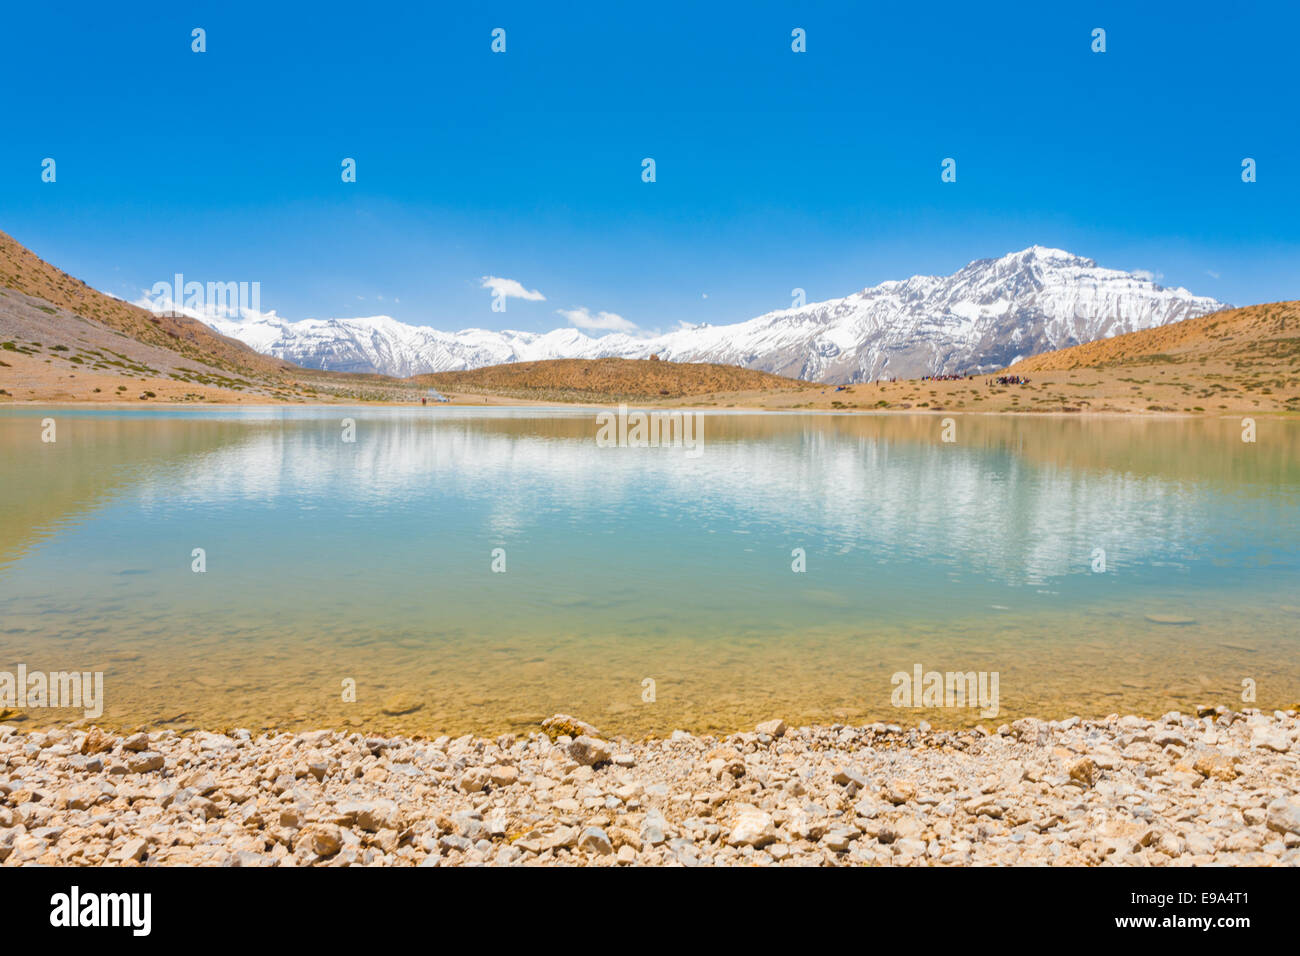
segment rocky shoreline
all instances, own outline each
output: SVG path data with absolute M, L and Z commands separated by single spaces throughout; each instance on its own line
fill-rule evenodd
M 895 725 L 791 727 L 776 719 L 722 739 L 676 731 L 667 740 L 608 740 L 582 720 L 558 714 L 528 737 L 409 739 L 321 731 L 270 735 L 160 732 L 118 737 L 95 728 L 22 732 L 0 723 L 0 865 L 966 865 L 1300 865 L 1300 721 L 1295 712 L 1199 708 L 1197 716 L 1170 713 L 1156 720 L 1116 714 L 1102 720 L 1018 721 L 995 730 L 949 731 Z

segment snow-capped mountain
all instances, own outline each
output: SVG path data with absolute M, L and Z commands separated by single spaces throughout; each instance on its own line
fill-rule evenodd
M 1164 288 L 1142 274 L 1101 268 L 1092 260 L 1060 250 L 1036 246 L 995 259 L 976 260 L 951 276 L 921 276 L 883 283 L 846 297 L 773 312 L 736 324 L 692 327 L 649 338 L 621 333 L 593 337 L 571 327 L 539 333 L 474 329 L 452 332 L 404 324 L 386 316 L 290 322 L 273 316 L 242 320 L 206 319 L 214 328 L 263 352 L 308 367 L 405 376 L 512 362 L 561 358 L 648 357 L 653 354 L 670 361 L 728 363 L 816 381 L 847 383 L 886 377 L 973 373 L 1003 367 L 1021 357 L 1194 317 L 1228 307 L 1212 298 L 1195 296 L 1183 288 Z

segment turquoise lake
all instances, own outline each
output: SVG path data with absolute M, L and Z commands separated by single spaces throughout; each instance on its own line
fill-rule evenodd
M 577 714 L 610 733 L 729 732 L 777 715 L 791 722 L 889 722 L 995 726 L 1018 717 L 1186 711 L 1200 703 L 1280 708 L 1300 701 L 1300 423 L 1260 418 L 1256 442 L 1242 442 L 1241 420 L 954 415 L 954 441 L 943 442 L 940 416 L 706 413 L 698 458 L 679 448 L 598 448 L 596 410 L 380 407 L 105 409 L 0 409 L 0 669 L 103 671 L 106 703 L 100 724 L 128 727 L 285 728 L 332 726 L 437 734 L 521 732 L 555 711 Z M 895 708 L 890 675 L 923 669 L 999 674 L 999 714 L 989 718 L 968 707 Z M 16 715 L 33 726 L 84 719 L 75 711 L 28 708 Z M 41 441 L 45 418 L 55 421 L 55 442 Z M 194 549 L 203 549 L 206 571 L 193 571 Z M 355 441 L 344 441 L 343 419 L 355 421 Z

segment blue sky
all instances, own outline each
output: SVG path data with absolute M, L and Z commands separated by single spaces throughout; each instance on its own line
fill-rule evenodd
M 316 4 L 309 15 L 228 0 L 211 4 L 12 4 L 5 15 L 5 71 L 11 82 L 0 148 L 0 228 L 92 286 L 129 299 L 177 272 L 197 281 L 260 281 L 262 307 L 291 319 L 384 314 L 418 325 L 546 330 L 569 322 L 560 311 L 612 312 L 645 330 L 737 321 L 789 304 L 794 286 L 815 301 L 917 273 L 951 273 L 969 261 L 1039 244 L 1064 248 L 1117 268 L 1150 270 L 1163 282 L 1239 304 L 1300 297 L 1300 111 L 1293 60 L 1300 10 L 1294 3 L 1045 4 L 675 3 Z M 492 312 L 482 276 L 512 278 L 546 300 L 509 299 L 506 313 Z M 944 157 L 957 159 L 957 183 L 939 181 Z M 341 182 L 342 158 L 357 159 L 357 183 Z M 1258 182 L 1241 182 L 1242 158 L 1258 161 Z M 207 30 L 207 53 L 191 52 L 192 28 Z M 41 183 L 42 158 L 57 160 L 57 182 Z M 491 53 L 491 30 L 506 29 L 506 54 Z M 1107 52 L 1091 52 L 1093 28 L 1107 29 Z M 790 51 L 793 28 L 807 31 L 807 53 Z M 642 158 L 655 158 L 657 182 L 641 182 Z

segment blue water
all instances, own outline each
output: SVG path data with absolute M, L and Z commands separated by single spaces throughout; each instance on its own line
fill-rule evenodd
M 595 411 L 542 409 L 264 408 L 101 410 L 23 409 L 0 411 L 3 499 L 0 515 L 0 668 L 106 669 L 110 719 L 148 725 L 385 723 L 431 731 L 523 727 L 539 715 L 567 709 L 631 734 L 674 727 L 731 729 L 778 709 L 788 719 L 889 718 L 889 673 L 913 666 L 1001 671 L 1006 713 L 1160 710 L 1238 696 L 1243 676 L 1257 682 L 1260 706 L 1288 706 L 1300 696 L 1297 517 L 1300 494 L 1300 425 L 1261 420 L 1257 443 L 1242 443 L 1236 421 L 958 416 L 957 442 L 942 442 L 938 417 L 706 414 L 702 449 L 597 447 Z M 417 700 L 419 708 L 403 715 L 383 713 L 394 696 Z M 358 702 L 343 702 L 337 689 L 346 677 L 358 681 Z M 57 441 L 40 441 L 46 417 L 57 421 Z M 342 441 L 342 419 L 355 420 L 355 442 Z M 194 548 L 205 550 L 206 572 L 192 571 Z M 494 549 L 502 549 L 505 573 L 493 572 Z M 643 700 L 645 679 L 655 681 L 656 700 Z M 806 571 L 791 570 L 802 548 Z

